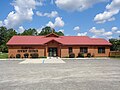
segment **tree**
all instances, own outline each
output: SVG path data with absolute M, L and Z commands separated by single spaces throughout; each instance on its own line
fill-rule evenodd
M 111 51 L 120 51 L 120 39 L 109 39 L 109 42 L 113 45 L 111 47 Z
M 7 30 L 6 35 L 6 41 L 8 41 L 15 35 L 17 35 L 17 32 L 12 28 L 11 28 Z
M 4 43 L 5 38 L 6 34 L 5 33 L 7 32 L 7 28 L 2 26 L 1 28 L 0 26 L 0 46 L 3 42 Z
M 60 30 L 59 32 L 55 32 L 56 34 L 60 36 L 64 36 L 64 35 Z
M 0 52 L 7 52 L 8 50 L 6 43 L 9 41 L 12 36 L 17 34 L 17 33 L 14 29 L 10 28 L 12 29 L 7 29 L 7 28 L 2 26 L 1 28 L 0 26 Z
M 53 33 L 55 30 L 50 27 L 46 26 L 47 27 L 42 28 L 42 31 L 38 34 L 41 35 L 46 35 L 51 33 L 53 29 Z
M 37 35 L 45 35 L 49 34 L 53 32 L 58 35 L 60 36 L 64 36 L 64 34 L 60 31 L 58 32 L 54 31 L 56 30 L 48 26 L 47 26 L 45 27 L 44 27 L 40 33 Z
M 29 29 L 24 31 L 21 35 L 32 35 L 36 36 L 37 34 L 37 30 L 33 28 L 34 29 L 31 28 Z

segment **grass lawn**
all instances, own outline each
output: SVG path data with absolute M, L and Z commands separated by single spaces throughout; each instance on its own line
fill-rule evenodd
M 116 57 L 110 57 L 111 59 L 115 59 L 120 60 L 120 56 Z
M 0 53 L 0 59 L 8 58 L 8 53 Z

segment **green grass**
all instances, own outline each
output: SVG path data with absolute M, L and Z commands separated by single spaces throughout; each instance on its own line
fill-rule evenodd
M 120 60 L 120 57 L 110 57 L 111 59 L 115 59 Z
M 8 58 L 8 53 L 0 53 L 0 59 L 3 59 Z

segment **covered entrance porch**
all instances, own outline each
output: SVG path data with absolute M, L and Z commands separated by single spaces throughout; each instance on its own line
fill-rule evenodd
M 45 44 L 45 51 L 44 49 L 45 53 L 44 51 L 44 56 L 49 57 L 61 57 L 61 44 L 57 42 L 54 40 L 51 41 Z

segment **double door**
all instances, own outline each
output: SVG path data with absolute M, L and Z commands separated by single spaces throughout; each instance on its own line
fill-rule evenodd
M 57 48 L 48 48 L 49 57 L 57 57 L 58 56 L 58 52 Z

